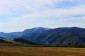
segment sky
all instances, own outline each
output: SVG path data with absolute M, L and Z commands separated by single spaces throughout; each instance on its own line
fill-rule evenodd
M 0 32 L 10 32 L 23 31 L 25 29 L 36 27 L 44 27 L 51 28 L 66 27 L 80 27 L 85 28 L 85 0 L 0 0 Z

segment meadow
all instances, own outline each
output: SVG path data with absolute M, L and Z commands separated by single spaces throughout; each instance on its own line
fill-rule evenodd
M 85 48 L 74 48 L 60 47 L 26 47 L 12 46 L 0 46 L 0 56 L 85 56 Z

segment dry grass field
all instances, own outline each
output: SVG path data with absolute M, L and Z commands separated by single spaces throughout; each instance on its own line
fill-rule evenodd
M 55 47 L 19 47 L 5 46 L 1 46 L 0 49 L 0 56 L 85 56 L 85 48 L 69 48 Z

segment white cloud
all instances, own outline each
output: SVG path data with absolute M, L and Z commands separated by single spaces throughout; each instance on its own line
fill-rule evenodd
M 83 24 L 85 23 L 81 22 L 83 23 L 79 23 L 79 19 L 80 21 L 84 21 L 85 19 L 85 4 L 80 4 L 85 2 L 84 0 L 0 0 L 0 31 L 8 32 L 15 31 L 20 31 L 26 29 L 24 28 L 37 27 L 41 26 L 44 27 L 52 27 L 50 28 L 54 27 L 58 27 L 69 26 L 74 26 L 85 27 Z M 70 7 L 66 8 L 60 8 L 56 7 L 57 4 L 62 3 L 63 3 L 63 1 L 71 2 L 71 3 L 75 2 L 76 3 L 78 2 L 79 4 L 75 6 L 72 5 L 71 9 Z M 82 16 L 80 17 L 72 17 L 77 15 L 83 15 L 83 18 Z M 76 22 L 71 22 L 71 21 L 75 21 Z M 8 18 L 3 18 L 6 17 Z

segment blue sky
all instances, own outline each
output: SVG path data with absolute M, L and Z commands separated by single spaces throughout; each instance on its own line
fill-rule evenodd
M 65 27 L 81 27 L 85 28 L 85 0 L 0 0 L 0 32 L 10 32 L 23 31 L 24 29 L 36 27 L 46 27 L 50 28 Z

